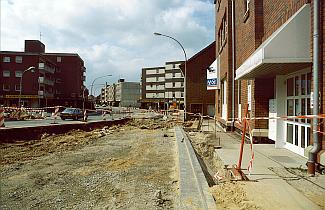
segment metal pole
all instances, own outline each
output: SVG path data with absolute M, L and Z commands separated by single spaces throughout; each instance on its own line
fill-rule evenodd
M 184 75 L 182 71 L 181 72 L 182 75 L 184 79 L 184 119 L 183 119 L 185 122 L 186 118 L 186 108 L 187 110 L 186 104 L 187 106 L 186 101 L 186 97 L 187 99 L 186 92 L 186 78 L 187 62 L 187 57 L 186 52 L 184 48 L 180 42 L 176 39 L 170 36 L 159 33 L 156 33 L 155 31 L 154 35 L 161 36 L 163 36 L 171 39 L 178 43 L 182 50 L 184 54 L 185 59 L 184 70 Z
M 38 89 L 38 99 L 39 109 L 41 107 L 40 104 L 40 100 L 41 102 L 40 97 L 40 79 L 38 79 L 38 84 L 39 82 Z
M 22 81 L 24 73 L 28 71 L 34 72 L 35 67 L 32 66 L 22 72 L 22 74 L 20 80 L 20 88 L 19 99 L 18 106 L 21 107 L 21 101 L 22 87 Z
M 94 82 L 98 79 L 110 76 L 113 76 L 110 74 L 108 75 L 106 75 L 98 77 L 94 79 L 91 85 L 91 89 L 90 93 L 93 97 L 94 98 L 95 98 L 92 92 L 93 88 Z M 94 101 L 94 100 L 93 99 L 93 101 Z M 92 106 L 92 105 L 91 104 L 91 106 Z
M 84 111 L 85 103 L 85 99 L 84 95 L 86 88 L 87 87 L 84 87 L 83 92 L 83 113 Z
M 24 74 L 26 70 L 24 70 L 21 76 L 20 81 L 20 88 L 19 99 L 18 106 L 21 107 L 21 101 L 22 87 L 22 82 L 23 74 Z
M 313 146 L 309 153 L 309 158 L 307 163 L 308 167 L 308 174 L 312 176 L 316 175 L 315 174 L 315 168 L 316 156 L 321 147 L 318 137 L 318 118 L 316 117 L 319 113 L 319 70 L 320 66 L 319 57 L 319 48 L 320 44 L 319 41 L 319 21 L 320 17 L 319 12 L 320 7 L 319 6 L 319 0 L 314 0 L 313 11 L 314 13 L 313 20 L 313 72 L 313 114 L 314 116 L 312 121 L 313 137 Z
M 234 131 L 235 121 L 235 78 L 234 80 L 235 76 L 235 19 L 234 21 L 235 16 L 235 12 L 234 7 L 235 2 L 236 1 L 232 0 L 232 43 L 232 80 L 232 110 L 231 114 L 232 120 L 232 126 L 231 130 Z

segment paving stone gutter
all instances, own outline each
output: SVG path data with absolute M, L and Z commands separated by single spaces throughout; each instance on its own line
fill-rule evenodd
M 200 164 L 197 158 L 194 150 L 184 130 L 180 127 L 175 127 L 175 131 L 176 135 L 179 161 L 179 170 L 180 198 L 179 209 L 217 209 L 213 197 L 209 191 L 209 187 L 203 172 Z

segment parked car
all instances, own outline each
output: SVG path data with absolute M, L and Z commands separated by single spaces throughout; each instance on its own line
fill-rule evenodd
M 66 108 L 65 110 L 61 112 L 60 116 L 62 120 L 69 119 L 77 120 L 81 118 L 83 118 L 84 115 L 83 114 L 82 110 L 78 108 Z

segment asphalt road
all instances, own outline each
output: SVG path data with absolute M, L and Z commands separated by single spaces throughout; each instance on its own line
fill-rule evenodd
M 58 124 L 71 124 L 84 123 L 81 119 L 79 120 L 71 120 L 69 119 L 63 120 L 59 117 L 54 121 L 55 120 L 51 117 L 44 119 L 25 120 L 21 121 L 5 121 L 5 128 L 11 128 L 30 127 L 41 126 L 53 124 L 54 122 Z M 123 118 L 127 116 L 126 114 L 113 114 L 112 116 L 108 115 L 105 116 L 106 120 L 111 120 Z M 103 117 L 100 115 L 96 116 L 89 116 L 88 118 L 88 122 L 95 121 L 99 121 L 103 120 Z

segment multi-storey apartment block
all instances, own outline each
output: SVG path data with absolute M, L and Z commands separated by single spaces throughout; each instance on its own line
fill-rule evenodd
M 101 89 L 101 102 L 105 104 L 113 106 L 128 107 L 140 107 L 140 102 L 141 92 L 140 83 L 138 82 L 127 82 L 126 83 L 124 79 L 119 79 L 118 82 L 111 85 L 106 85 L 106 87 Z
M 21 98 L 21 104 L 28 107 L 41 107 L 57 105 L 70 106 L 82 106 L 83 98 L 82 93 L 84 92 L 85 70 L 84 63 L 78 54 L 68 53 L 45 53 L 45 45 L 37 40 L 25 40 L 25 52 L 5 51 L 0 51 L 0 57 L 1 61 L 0 66 L 1 75 L 0 76 L 0 82 L 2 85 L 0 91 L 0 104 L 7 106 L 19 106 L 19 98 Z M 31 67 L 35 67 L 35 71 L 24 71 Z M 20 80 L 23 82 L 20 88 L 20 81 Z M 20 94 L 20 90 L 21 88 L 21 97 Z
M 164 67 L 158 67 L 142 68 L 142 94 L 141 105 L 143 108 L 162 109 L 168 109 L 171 105 L 175 108 L 183 109 L 184 105 L 184 78 L 180 68 L 180 66 L 184 61 L 177 61 L 173 62 L 166 62 Z

